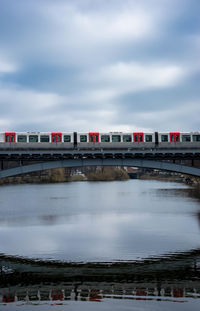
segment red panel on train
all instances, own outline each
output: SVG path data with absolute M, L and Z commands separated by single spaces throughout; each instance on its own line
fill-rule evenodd
M 16 133 L 14 132 L 5 132 L 5 142 L 16 142 Z
M 51 141 L 57 143 L 58 142 L 62 142 L 62 133 L 58 132 L 52 132 L 51 135 Z
M 180 142 L 180 132 L 170 132 L 170 142 Z
M 133 141 L 136 142 L 144 142 L 144 136 L 143 132 L 134 132 L 133 135 Z
M 89 142 L 94 142 L 92 143 L 99 142 L 99 132 L 89 132 Z

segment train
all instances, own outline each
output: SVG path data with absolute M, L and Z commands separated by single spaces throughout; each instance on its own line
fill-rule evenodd
M 175 131 L 177 132 L 126 132 L 86 132 L 82 133 L 78 132 L 0 132 L 0 146 L 14 146 L 22 147 L 29 146 L 40 147 L 45 146 L 59 146 L 65 149 L 81 149 L 100 148 L 104 149 L 139 148 L 145 147 L 152 148 L 159 145 L 165 147 L 180 144 L 183 146 L 200 146 L 200 132 L 181 132 Z

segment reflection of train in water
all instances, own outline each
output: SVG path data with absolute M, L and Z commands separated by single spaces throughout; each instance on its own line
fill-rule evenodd
M 106 149 L 137 148 L 146 147 L 151 148 L 157 145 L 165 147 L 177 144 L 181 144 L 181 146 L 186 147 L 198 146 L 200 143 L 200 132 L 161 132 L 148 133 L 140 132 L 132 132 L 127 133 L 123 132 L 110 132 L 108 133 L 92 132 L 85 133 L 71 132 L 6 132 L 0 132 L 0 143 L 17 143 L 18 146 L 25 147 L 27 143 L 32 146 L 44 147 L 55 143 L 66 149 L 81 148 L 108 148 Z
M 51 304 L 56 300 L 60 304 L 67 304 L 68 300 L 95 301 L 102 301 L 106 298 L 115 299 L 150 300 L 182 302 L 189 298 L 200 299 L 200 249 L 195 249 L 187 252 L 170 254 L 153 259 L 141 260 L 134 262 L 115 262 L 101 263 L 95 262 L 91 263 L 65 262 L 48 261 L 8 256 L 0 254 L 0 307 L 8 303 L 12 303 L 22 305 L 22 301 L 28 304 L 32 303 L 39 304 Z
M 54 301 L 59 301 L 59 304 L 67 304 L 66 301 L 94 301 L 99 302 L 104 300 L 105 298 L 112 299 L 147 300 L 169 301 L 174 302 L 181 302 L 185 301 L 184 298 L 200 298 L 199 287 L 199 282 L 192 284 L 192 288 L 179 283 L 165 284 L 157 284 L 153 282 L 145 282 L 140 284 L 131 282 L 127 284 L 119 283 L 102 283 L 98 284 L 97 282 L 87 282 L 87 284 L 75 284 L 43 285 L 44 286 L 38 285 L 20 286 L 20 288 L 10 287 L 9 290 L 4 289 L 0 290 L 0 306 L 9 303 L 20 303 L 19 306 L 23 302 L 28 304 L 33 303 L 39 305 L 45 302 L 47 305 L 49 300 L 50 304 Z

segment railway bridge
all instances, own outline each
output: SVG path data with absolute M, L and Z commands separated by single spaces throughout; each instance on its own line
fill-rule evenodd
M 56 168 L 95 166 L 124 166 L 157 169 L 191 175 L 200 177 L 200 147 L 184 148 L 178 144 L 172 147 L 162 148 L 158 146 L 154 148 L 139 148 L 117 149 L 103 149 L 99 148 L 77 149 L 65 149 L 62 144 L 49 144 L 45 146 L 45 148 L 29 144 L 28 146 L 20 147 L 16 144 L 2 144 L 0 147 L 0 178 L 2 178 L 39 171 Z

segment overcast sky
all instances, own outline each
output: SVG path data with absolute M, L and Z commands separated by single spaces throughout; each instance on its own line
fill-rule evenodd
M 187 131 L 200 130 L 200 0 L 194 0 L 37 0 L 0 0 L 0 131 L 12 130 L 19 131 L 131 131 L 139 130 L 150 131 L 163 131 L 174 130 Z

